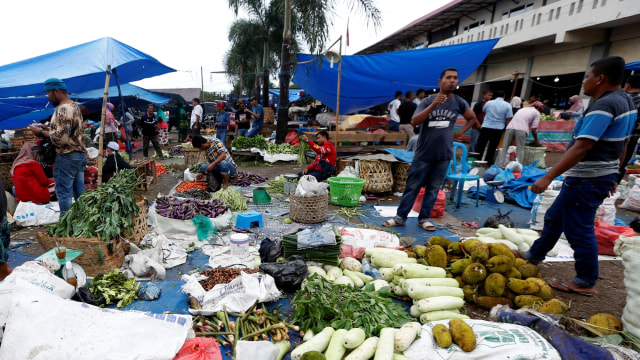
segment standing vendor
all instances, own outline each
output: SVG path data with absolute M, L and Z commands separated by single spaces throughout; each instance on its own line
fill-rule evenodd
M 228 151 L 222 142 L 216 138 L 206 139 L 199 135 L 195 135 L 192 140 L 193 148 L 204 150 L 209 164 L 203 164 L 200 168 L 200 173 L 207 175 L 207 191 L 214 192 L 220 189 L 220 182 L 222 182 L 222 188 L 227 189 L 230 176 L 236 174 L 236 165 Z
M 102 170 L 103 182 L 106 182 L 117 172 L 124 169 L 132 169 L 128 162 L 125 161 L 119 153 L 119 147 L 118 143 L 114 142 L 109 142 L 107 146 L 107 158 Z
M 335 174 L 336 168 L 336 151 L 334 145 L 330 142 L 328 133 L 324 130 L 316 133 L 316 143 L 308 139 L 306 135 L 302 135 L 302 140 L 308 143 L 310 147 L 316 154 L 314 161 L 304 170 L 298 174 L 299 177 L 306 175 L 313 175 L 318 181 L 322 181 Z

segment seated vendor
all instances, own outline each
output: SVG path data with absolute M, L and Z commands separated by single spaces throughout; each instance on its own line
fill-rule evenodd
M 54 187 L 54 181 L 46 176 L 43 166 L 39 163 L 39 156 L 38 152 L 34 150 L 35 144 L 30 142 L 24 143 L 18 155 L 14 161 L 11 170 L 11 174 L 14 185 L 17 200 L 24 202 L 31 202 L 39 204 L 49 203 L 52 196 L 55 196 Z
M 305 175 L 313 175 L 318 181 L 322 181 L 335 174 L 336 170 L 336 151 L 334 146 L 330 141 L 327 131 L 321 131 L 316 134 L 316 143 L 308 139 L 306 135 L 302 135 L 302 140 L 308 143 L 310 147 L 316 154 L 314 161 L 302 172 L 298 173 L 298 177 Z
M 193 148 L 204 150 L 209 164 L 203 164 L 200 168 L 200 173 L 207 175 L 207 191 L 214 192 L 220 189 L 220 182 L 223 188 L 227 189 L 230 176 L 236 174 L 236 165 L 224 144 L 218 138 L 212 138 L 208 140 L 201 136 L 197 135 L 192 138 Z
M 103 182 L 106 182 L 117 172 L 124 169 L 131 169 L 131 167 L 122 157 L 119 153 L 119 147 L 118 143 L 112 141 L 107 144 L 107 156 L 105 164 L 103 165 L 102 172 Z

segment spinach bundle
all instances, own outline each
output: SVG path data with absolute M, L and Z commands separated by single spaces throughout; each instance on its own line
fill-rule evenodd
M 99 234 L 101 241 L 110 241 L 118 234 L 132 229 L 134 224 L 131 215 L 138 216 L 139 210 L 134 198 L 134 188 L 141 183 L 134 168 L 118 172 L 106 183 L 94 190 L 85 191 L 71 206 L 57 224 L 49 227 L 49 235 L 61 237 L 71 236 L 76 237 L 94 237 Z

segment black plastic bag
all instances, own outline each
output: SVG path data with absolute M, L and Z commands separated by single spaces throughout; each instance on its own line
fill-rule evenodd
M 498 225 L 501 224 L 507 227 L 513 228 L 515 224 L 509 217 L 510 211 L 509 211 L 503 215 L 499 207 L 498 210 L 498 215 L 493 215 L 488 217 L 483 226 L 484 227 L 498 228 Z
M 268 238 L 266 238 L 261 241 L 259 252 L 262 263 L 266 263 L 275 262 L 278 257 L 281 256 L 282 248 L 281 241 L 276 239 L 275 241 Z
M 290 293 L 299 290 L 303 281 L 307 276 L 308 273 L 306 264 L 303 257 L 299 255 L 292 255 L 285 262 L 273 263 L 266 263 L 259 266 L 260 270 L 273 277 L 278 288 L 283 291 Z
M 630 226 L 634 231 L 639 232 L 640 232 L 640 218 L 638 217 L 635 218 L 635 219 L 630 222 Z
M 106 298 L 102 297 L 96 300 L 89 289 L 85 287 L 78 288 L 76 293 L 72 299 L 76 301 L 82 302 L 90 305 L 99 306 L 106 304 Z

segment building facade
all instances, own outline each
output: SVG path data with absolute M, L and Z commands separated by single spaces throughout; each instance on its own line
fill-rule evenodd
M 540 100 L 548 100 L 551 106 L 559 108 L 566 106 L 569 97 L 582 92 L 581 86 L 582 78 L 590 63 L 599 58 L 616 55 L 624 58 L 627 63 L 640 60 L 640 0 L 456 0 L 411 23 L 379 42 L 358 53 L 364 54 L 460 44 L 469 42 L 500 38 L 495 48 L 476 71 L 461 83 L 459 93 L 470 101 L 477 101 L 485 88 L 505 90 L 508 97 L 519 96 L 525 100 L 534 95 Z

